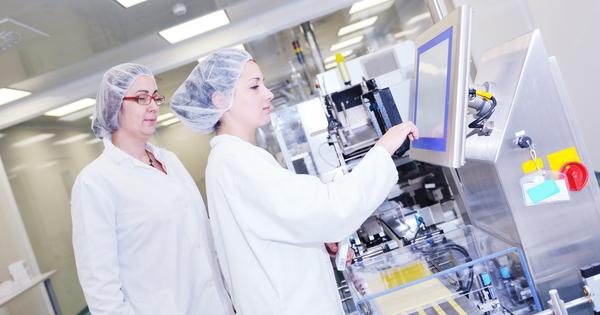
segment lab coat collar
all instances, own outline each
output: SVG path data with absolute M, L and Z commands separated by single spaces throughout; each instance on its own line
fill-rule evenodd
M 111 138 L 103 138 L 103 142 L 105 147 L 104 152 L 106 154 L 117 163 L 121 163 L 129 161 L 133 163 L 137 163 L 145 165 L 145 164 L 131 156 L 114 145 L 110 139 Z M 158 147 L 151 144 L 147 142 L 146 145 L 146 149 L 154 155 L 156 159 L 162 162 L 163 160 L 162 158 L 164 149 Z
M 239 137 L 227 134 L 224 134 L 213 137 L 210 141 L 211 148 L 213 149 L 221 144 L 227 144 L 234 145 L 237 150 L 242 150 L 247 153 L 254 152 L 259 155 L 266 159 L 275 161 L 273 155 L 263 148 L 248 142 Z
M 255 147 L 254 145 L 236 136 L 231 135 L 227 134 L 221 134 L 223 135 L 218 135 L 213 137 L 210 141 L 211 148 L 213 148 L 219 144 L 222 143 L 232 142 L 243 143 L 250 146 Z

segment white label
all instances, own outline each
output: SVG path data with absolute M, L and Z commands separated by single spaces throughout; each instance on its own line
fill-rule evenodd
M 525 200 L 525 204 L 528 206 L 539 204 L 550 203 L 570 200 L 569 192 L 566 181 L 562 179 L 554 181 L 559 188 L 559 192 L 555 194 L 536 203 L 533 202 L 527 193 L 529 189 L 533 188 L 541 183 L 537 181 L 525 183 L 522 185 L 523 193 Z

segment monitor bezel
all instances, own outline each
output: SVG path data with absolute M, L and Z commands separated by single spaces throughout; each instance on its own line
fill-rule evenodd
M 465 164 L 464 153 L 466 134 L 465 126 L 468 95 L 468 79 L 470 56 L 470 44 L 471 10 L 470 6 L 461 6 L 443 19 L 415 38 L 416 47 L 415 58 L 415 70 L 413 78 L 413 95 L 409 113 L 411 120 L 415 121 L 417 99 L 419 56 L 424 52 L 433 47 L 430 43 L 446 33 L 449 29 L 452 31 L 450 44 L 450 54 L 449 93 L 447 93 L 445 135 L 445 151 L 427 149 L 423 147 L 430 139 L 424 138 L 414 142 L 409 152 L 411 159 L 437 165 L 456 168 Z M 441 138 L 430 138 L 436 141 Z
M 421 46 L 417 50 L 417 59 L 416 63 L 417 67 L 415 73 L 415 93 L 413 101 L 414 111 L 414 115 L 412 116 L 413 122 L 418 123 L 418 106 L 419 96 L 417 92 L 419 89 L 419 71 L 420 61 L 424 54 L 433 48 L 447 41 L 448 41 L 447 56 L 447 69 L 445 87 L 445 93 L 444 98 L 445 102 L 444 107 L 444 132 L 442 138 L 426 137 L 422 132 L 420 138 L 413 143 L 413 147 L 420 149 L 429 150 L 440 152 L 446 152 L 447 147 L 448 125 L 448 116 L 451 88 L 453 47 L 452 43 L 453 37 L 453 27 L 451 26 Z

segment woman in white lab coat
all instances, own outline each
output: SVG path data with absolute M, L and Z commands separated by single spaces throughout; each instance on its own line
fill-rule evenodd
M 79 279 L 90 311 L 92 315 L 199 314 L 233 314 L 231 303 L 222 283 L 202 198 L 190 175 L 173 153 L 148 143 L 148 139 L 154 134 L 159 107 L 165 100 L 158 92 L 153 74 L 145 66 L 134 64 L 122 64 L 109 69 L 103 77 L 97 96 L 92 128 L 96 136 L 103 140 L 105 148 L 99 157 L 84 168 L 77 178 L 72 193 L 73 244 Z
M 209 213 L 219 259 L 227 287 L 237 311 L 243 315 L 271 314 L 276 315 L 303 314 L 343 314 L 330 260 L 323 243 L 340 241 L 350 235 L 384 200 L 397 180 L 397 171 L 390 156 L 406 138 L 418 136 L 414 124 L 408 123 L 391 128 L 367 154 L 351 173 L 325 185 L 316 176 L 298 175 L 281 167 L 272 155 L 254 144 L 256 129 L 268 123 L 273 94 L 265 87 L 262 72 L 247 52 L 233 49 L 225 49 L 204 59 L 174 94 L 171 105 L 184 124 L 201 133 L 217 132 L 211 142 L 212 150 L 210 154 L 206 174 Z

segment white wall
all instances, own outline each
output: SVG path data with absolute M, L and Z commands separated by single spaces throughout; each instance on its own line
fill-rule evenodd
M 592 161 L 593 169 L 600 171 L 600 126 L 597 121 L 600 116 L 600 103 L 598 99 L 598 91 L 600 67 L 600 22 L 598 18 L 600 14 L 600 1 L 596 0 L 529 0 L 528 3 L 536 26 L 541 29 L 548 51 L 557 58 L 570 98 L 574 106 L 575 115 Z
M 499 44 L 537 28 L 540 30 L 549 54 L 556 57 L 571 100 L 576 120 L 591 160 L 590 169 L 600 170 L 600 125 L 596 122 L 600 114 L 600 106 L 596 92 L 599 84 L 598 73 L 600 73 L 600 22 L 597 17 L 600 16 L 600 0 L 504 0 L 500 1 L 486 0 L 453 0 L 454 5 L 470 4 L 473 8 L 472 43 L 472 54 L 476 66 L 483 52 Z
M 199 189 L 203 197 L 204 202 L 206 203 L 205 175 L 205 171 L 210 150 L 210 146 L 209 142 L 212 136 L 195 133 L 180 123 L 162 128 L 157 131 L 151 142 L 157 145 L 168 149 L 177 155 L 193 178 Z
M 4 167 L 0 159 L 0 281 L 9 280 L 10 276 L 7 268 L 9 264 L 18 260 L 25 260 L 36 274 L 39 272 L 35 258 L 24 227 L 22 222 L 8 181 L 5 175 Z M 4 315 L 31 314 L 52 314 L 49 302 L 43 285 L 39 285 L 33 289 L 23 294 L 0 309 L 0 314 Z

